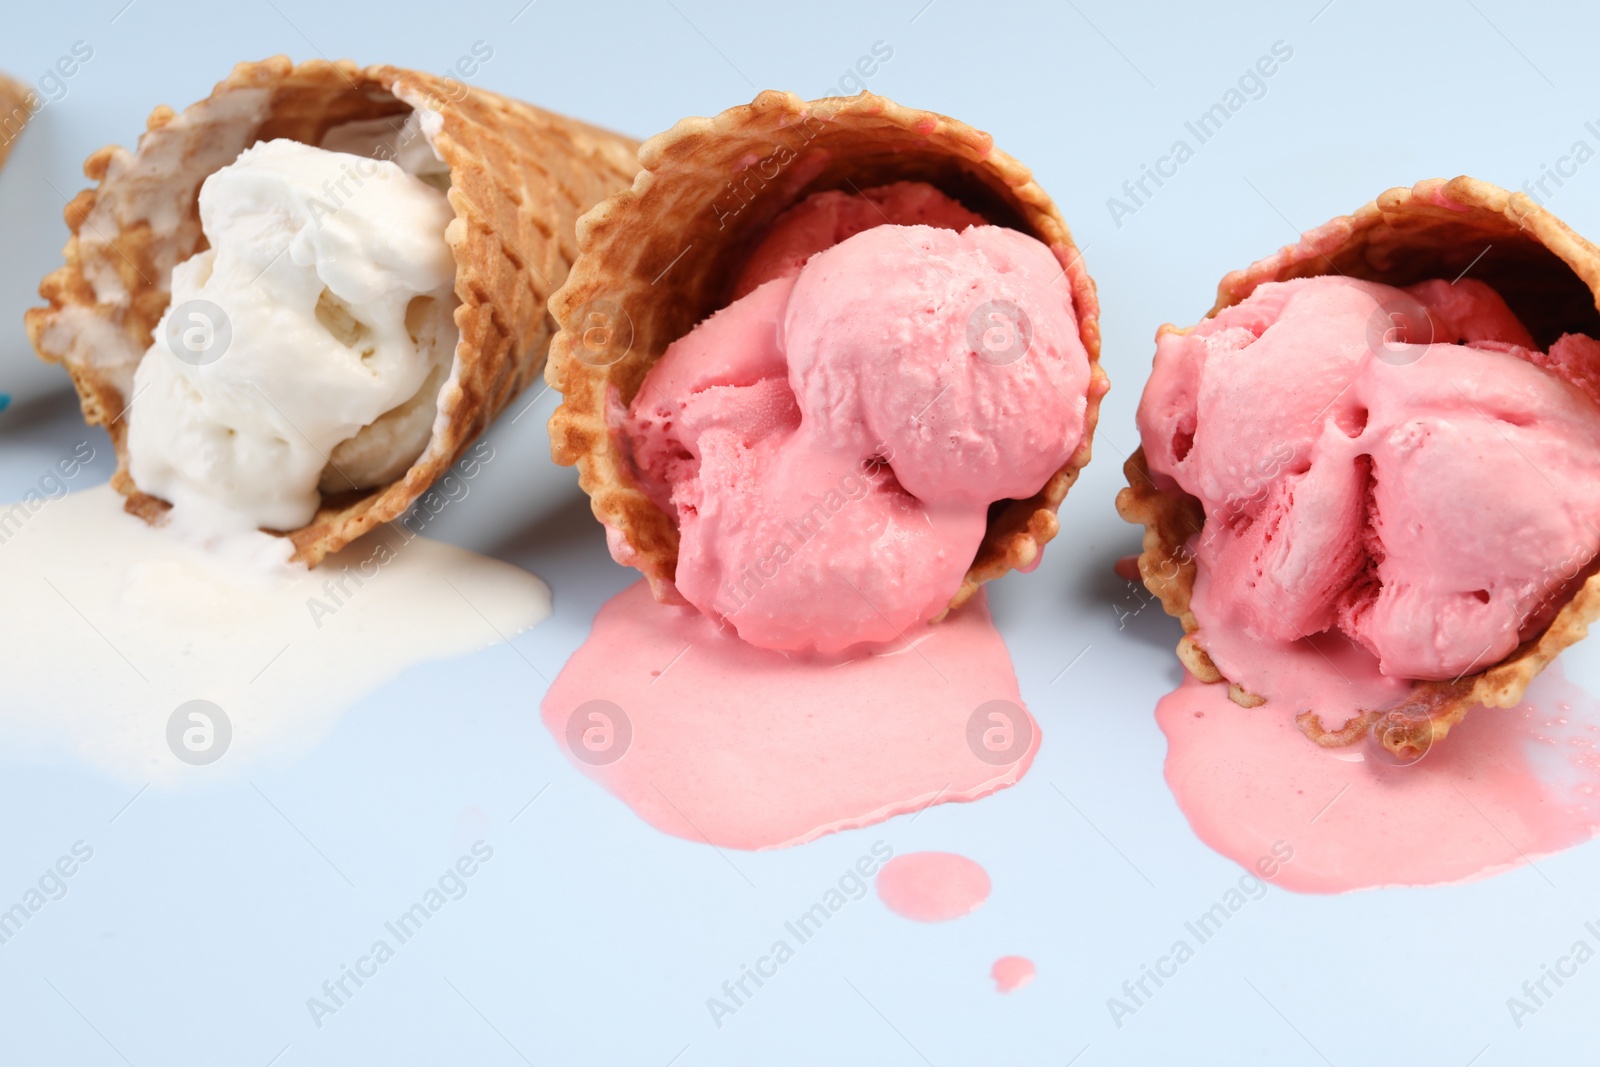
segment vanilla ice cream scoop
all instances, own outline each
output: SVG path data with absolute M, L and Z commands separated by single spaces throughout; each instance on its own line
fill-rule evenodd
M 259 143 L 207 178 L 199 194 L 200 222 L 209 246 L 173 268 L 170 306 L 136 372 L 128 435 L 129 470 L 139 487 L 207 526 L 243 526 L 290 531 L 312 520 L 322 494 L 377 486 L 402 474 L 426 447 L 435 417 L 435 401 L 459 339 L 453 322 L 455 263 L 444 234 L 454 214 L 444 194 L 397 164 L 281 139 Z

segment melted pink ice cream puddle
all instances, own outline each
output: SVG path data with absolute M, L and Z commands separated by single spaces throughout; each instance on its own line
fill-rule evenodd
M 973 860 L 956 854 L 941 852 L 918 852 L 895 856 L 879 872 L 876 881 L 878 896 L 890 910 L 903 917 L 923 922 L 941 922 L 956 919 L 973 912 L 987 900 L 992 885 L 984 868 Z
M 1009 655 L 981 596 L 944 620 L 879 653 L 838 660 L 789 655 L 749 646 L 696 611 L 657 604 L 642 580 L 609 601 L 597 615 L 592 632 L 553 683 L 542 706 L 542 719 L 575 764 L 659 830 L 716 846 L 749 849 L 784 847 L 948 801 L 977 799 L 1017 782 L 1030 766 L 1039 742 L 1038 726 L 1023 706 Z
M 1289 715 L 1268 705 L 1245 710 L 1228 699 L 1226 686 L 1202 684 L 1190 676 L 1157 706 L 1157 719 L 1170 744 L 1164 773 L 1195 833 L 1212 848 L 1251 870 L 1277 869 L 1269 877 L 1275 885 L 1301 892 L 1330 893 L 1385 886 L 1416 886 L 1460 882 L 1499 873 L 1591 839 L 1600 829 L 1600 708 L 1552 666 L 1529 688 L 1528 700 L 1514 709 L 1477 708 L 1414 765 L 1381 762 L 1371 748 L 1321 749 L 1303 736 Z
M 1036 975 L 1036 968 L 1032 961 L 1024 957 L 1016 956 L 1005 956 L 996 961 L 991 970 L 991 975 L 996 984 L 997 991 L 1003 994 L 1008 994 L 1030 983 Z

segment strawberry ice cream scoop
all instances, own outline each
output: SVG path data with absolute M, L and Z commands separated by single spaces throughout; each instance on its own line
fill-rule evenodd
M 884 225 L 922 225 L 958 230 L 984 225 L 986 221 L 924 182 L 899 182 L 854 193 L 836 189 L 812 195 L 778 217 L 744 267 L 732 294 L 737 300 L 768 280 L 797 275 L 811 256 L 868 229 Z
M 990 503 L 1035 494 L 1076 450 L 1082 439 L 1091 367 L 1058 263 L 1046 246 L 1020 232 L 984 225 L 963 230 L 880 224 L 809 257 L 799 271 L 767 280 L 670 346 L 646 378 L 619 427 L 641 488 L 678 519 L 680 542 L 675 585 L 684 598 L 761 648 L 828 653 L 893 640 L 941 612 L 961 583 L 984 535 Z M 751 262 L 784 259 L 759 248 Z
M 1600 547 L 1600 408 L 1594 399 L 1600 342 L 1570 333 L 1542 353 L 1497 293 L 1479 281 L 1427 281 L 1404 290 L 1339 276 L 1262 284 L 1250 297 L 1185 332 L 1163 332 L 1137 419 L 1153 477 L 1196 497 L 1205 508 L 1205 527 L 1188 543 L 1197 569 L 1192 608 L 1200 629 L 1194 636 L 1227 678 L 1271 700 L 1281 654 L 1320 634 L 1342 634 L 1368 652 L 1376 679 L 1449 680 L 1494 664 L 1547 624 Z M 1341 660 L 1347 682 L 1362 662 Z

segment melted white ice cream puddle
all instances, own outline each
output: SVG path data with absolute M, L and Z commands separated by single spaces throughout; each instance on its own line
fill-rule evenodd
M 11 755 L 27 749 L 66 750 L 100 768 L 140 781 L 172 779 L 193 764 L 217 761 L 231 770 L 273 752 L 308 747 L 329 730 L 341 712 L 415 663 L 454 656 L 499 643 L 549 617 L 550 593 L 543 581 L 518 567 L 419 536 L 397 525 L 382 527 L 312 570 L 261 561 L 283 557 L 282 541 L 259 533 L 210 551 L 125 513 L 116 491 L 105 485 L 46 503 L 36 511 L 0 504 L 0 584 L 7 609 L 0 613 L 0 661 L 7 669 L 0 708 L 0 745 Z

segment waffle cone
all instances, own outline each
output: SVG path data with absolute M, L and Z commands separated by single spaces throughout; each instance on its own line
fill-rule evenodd
M 986 581 L 1031 564 L 1058 529 L 1056 511 L 1091 455 L 1091 442 L 1107 378 L 1099 364 L 1100 338 L 1096 289 L 1057 209 L 1026 168 L 993 146 L 990 136 L 946 116 L 906 108 L 871 93 L 806 102 L 790 93 L 768 91 L 713 118 L 688 118 L 640 147 L 642 170 L 632 188 L 595 207 L 578 222 L 579 259 L 550 306 L 558 324 L 545 377 L 565 398 L 549 422 L 554 459 L 577 468 L 596 517 L 612 531 L 614 553 L 642 570 L 659 600 L 672 601 L 679 540 L 674 521 L 636 487 L 607 422 L 608 396 L 628 404 L 668 345 L 727 303 L 740 268 L 777 215 L 819 190 L 856 190 L 902 180 L 926 181 L 988 220 L 1032 235 L 1048 246 L 1063 266 L 1061 289 L 1071 296 L 1092 369 L 1082 446 L 1036 495 L 992 508 L 987 533 L 950 607 L 960 606 Z
M 0 73 L 0 168 L 5 165 L 17 137 L 33 114 L 29 104 L 29 97 L 33 95 L 27 87 L 5 75 Z
M 257 141 L 285 137 L 315 145 L 332 126 L 421 110 L 434 113 L 430 140 L 451 171 L 448 198 L 456 216 L 445 233 L 456 262 L 457 325 L 461 335 L 428 446 L 403 476 L 376 489 L 326 496 L 310 524 L 287 533 L 295 547 L 294 558 L 312 566 L 370 529 L 398 517 L 451 465 L 542 367 L 553 325 L 544 306 L 577 254 L 573 225 L 583 210 L 628 184 L 636 168 L 634 141 L 450 79 L 394 67 L 312 61 L 296 66 L 282 56 L 237 66 L 207 99 L 178 114 L 163 106 L 153 111 L 135 153 L 111 146 L 91 154 L 83 169 L 97 187 L 82 191 L 67 207 L 66 265 L 45 278 L 39 290 L 50 306 L 27 311 L 27 332 L 42 358 L 66 365 L 81 399 L 86 421 L 108 428 L 119 462 L 111 483 L 128 498 L 126 509 L 154 522 L 169 505 L 140 491 L 129 474 L 126 441 L 132 374 L 168 304 L 171 268 L 206 246 L 196 207 L 201 181 Z
M 1431 278 L 1455 279 L 1467 272 L 1494 287 L 1544 348 L 1566 331 L 1600 335 L 1600 251 L 1531 199 L 1468 176 L 1391 189 L 1350 216 L 1338 218 L 1302 236 L 1301 242 L 1223 278 L 1210 316 L 1245 299 L 1262 283 L 1337 273 L 1400 287 Z M 1382 742 L 1398 754 L 1415 756 L 1443 738 L 1473 706 L 1512 707 L 1520 701 L 1528 685 L 1561 651 L 1584 637 L 1591 621 L 1600 616 L 1600 574 L 1583 583 L 1545 629 L 1495 665 L 1453 681 L 1418 681 L 1396 708 L 1366 710 L 1342 724 L 1324 724 L 1315 709 L 1298 715 L 1299 727 L 1317 743 L 1333 748 L 1361 740 L 1382 714 L 1399 713 L 1385 722 L 1405 725 L 1383 731 Z M 1162 490 L 1151 479 L 1142 447 L 1124 465 L 1129 486 L 1118 495 L 1117 507 L 1124 520 L 1145 526 L 1139 566 L 1144 583 L 1186 630 L 1177 653 L 1189 671 L 1205 683 L 1227 681 L 1193 637 L 1199 627 L 1190 607 L 1196 565 L 1187 544 L 1206 521 L 1200 502 L 1177 490 Z M 1230 682 L 1230 696 L 1247 708 L 1264 702 Z

